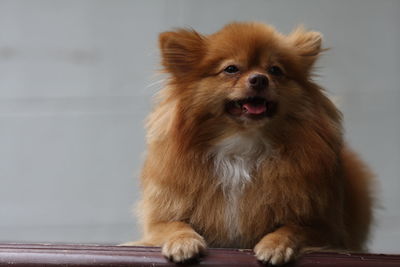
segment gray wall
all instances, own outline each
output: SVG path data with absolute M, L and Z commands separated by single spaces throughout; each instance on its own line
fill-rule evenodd
M 295 25 L 302 23 L 325 34 L 325 46 L 333 48 L 321 59 L 318 80 L 337 101 L 344 113 L 347 140 L 372 167 L 379 177 L 378 191 L 380 202 L 371 247 L 372 251 L 400 252 L 400 197 L 398 193 L 400 186 L 400 119 L 400 87 L 400 1 L 392 0 L 373 1 L 369 0 L 327 1 L 314 0 L 280 1 L 181 0 L 159 1 L 73 1 L 49 0 L 25 1 L 12 0 L 0 2 L 0 241 L 50 242 L 117 243 L 132 240 L 140 235 L 130 210 L 139 195 L 137 178 L 145 148 L 143 122 L 150 109 L 151 97 L 160 86 L 155 73 L 158 67 L 157 34 L 172 27 L 188 26 L 209 34 L 231 20 L 254 20 L 268 22 L 287 34 Z

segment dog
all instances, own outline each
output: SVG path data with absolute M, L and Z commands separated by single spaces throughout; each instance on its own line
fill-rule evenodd
M 372 205 L 371 184 L 373 176 L 368 168 L 343 140 L 341 113 L 328 98 L 322 88 L 313 81 L 313 65 L 323 51 L 322 34 L 299 27 L 287 35 L 278 32 L 271 26 L 256 22 L 230 23 L 214 34 L 203 35 L 189 28 L 160 33 L 159 40 L 163 70 L 168 76 L 166 84 L 159 94 L 156 106 L 147 120 L 147 154 L 141 174 L 142 197 L 138 207 L 139 216 L 143 227 L 143 239 L 128 245 L 161 246 L 163 255 L 174 262 L 186 262 L 206 252 L 207 247 L 252 248 L 258 261 L 279 266 L 293 260 L 306 251 L 315 248 L 341 249 L 355 251 L 364 251 L 372 219 Z

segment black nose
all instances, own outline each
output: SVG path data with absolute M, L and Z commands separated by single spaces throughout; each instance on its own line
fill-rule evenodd
M 268 83 L 269 83 L 268 79 L 265 75 L 259 74 L 254 74 L 250 76 L 248 80 L 249 84 L 252 89 L 257 90 L 257 91 L 266 89 L 268 87 Z

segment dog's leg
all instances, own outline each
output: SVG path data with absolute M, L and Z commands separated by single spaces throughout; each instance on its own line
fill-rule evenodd
M 281 265 L 291 261 L 295 259 L 300 254 L 301 250 L 309 236 L 315 236 L 315 232 L 310 229 L 303 227 L 290 225 L 286 225 L 279 228 L 275 231 L 264 236 L 254 248 L 255 255 L 257 259 L 265 263 L 276 265 Z
M 142 243 L 145 244 L 150 244 L 154 246 L 162 246 L 162 254 L 173 262 L 184 262 L 196 258 L 206 251 L 206 243 L 202 236 L 195 232 L 191 226 L 182 222 L 177 221 L 173 222 L 166 222 L 154 223 L 148 226 Z

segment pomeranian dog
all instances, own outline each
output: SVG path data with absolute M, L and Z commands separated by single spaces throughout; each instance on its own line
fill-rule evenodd
M 265 263 L 280 265 L 292 260 L 309 248 L 345 249 L 355 251 L 364 249 L 372 219 L 370 187 L 371 174 L 365 165 L 343 142 L 341 114 L 324 93 L 323 89 L 312 81 L 313 65 L 322 51 L 320 33 L 298 28 L 286 36 L 263 23 L 232 23 L 212 35 L 202 35 L 193 30 L 181 29 L 159 34 L 159 44 L 164 70 L 169 76 L 165 88 L 160 92 L 157 106 L 148 118 L 147 131 L 147 156 L 141 175 L 142 197 L 138 208 L 144 231 L 142 240 L 129 245 L 162 246 L 162 254 L 174 262 L 183 262 L 197 257 L 209 247 L 240 248 L 253 248 L 257 259 Z

